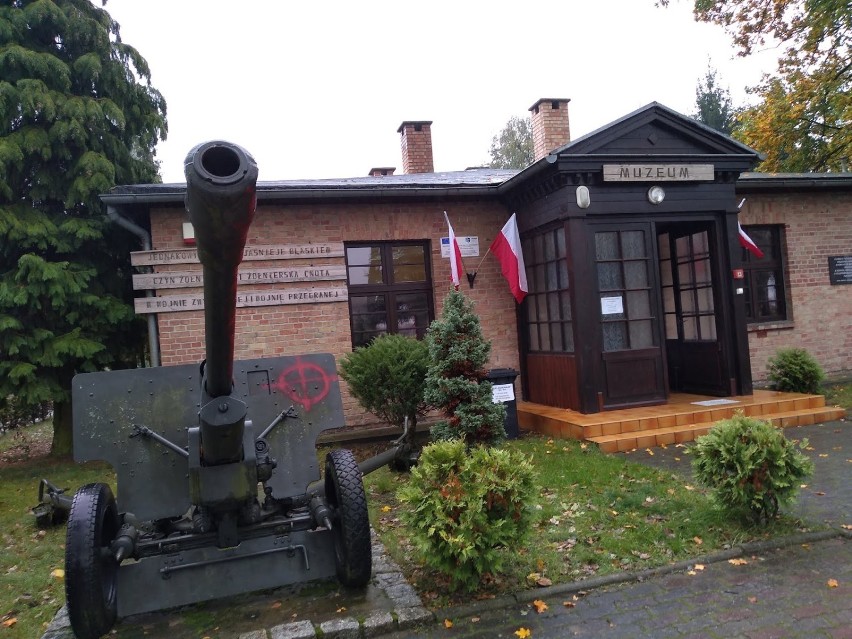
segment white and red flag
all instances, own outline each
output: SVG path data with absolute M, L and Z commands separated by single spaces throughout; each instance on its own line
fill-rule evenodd
M 764 258 L 764 253 L 746 233 L 738 221 L 738 237 L 740 245 L 758 258 Z
M 446 211 L 444 211 L 445 218 L 449 229 L 449 238 L 451 277 L 455 290 L 459 290 L 460 276 L 463 270 L 462 258 L 460 248 L 458 243 L 452 226 L 450 222 Z
M 522 302 L 528 291 L 528 287 L 521 245 L 516 218 L 514 212 L 488 249 L 500 260 L 502 272 L 509 284 L 511 292 L 518 304 Z

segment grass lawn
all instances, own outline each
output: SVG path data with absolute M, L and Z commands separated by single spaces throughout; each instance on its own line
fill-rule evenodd
M 505 573 L 487 578 L 474 596 L 486 598 L 534 586 L 570 582 L 597 575 L 648 568 L 705 554 L 744 542 L 795 533 L 808 528 L 803 522 L 783 515 L 764 527 L 725 517 L 715 506 L 704 489 L 688 484 L 682 476 L 653 469 L 620 457 L 603 454 L 594 445 L 527 435 L 505 444 L 532 456 L 538 480 L 537 523 L 529 540 L 520 548 L 505 549 L 508 556 Z M 448 580 L 423 566 L 399 521 L 395 493 L 406 477 L 383 468 L 365 478 L 372 524 L 388 550 L 428 605 L 436 607 L 470 601 L 470 593 L 448 593 Z

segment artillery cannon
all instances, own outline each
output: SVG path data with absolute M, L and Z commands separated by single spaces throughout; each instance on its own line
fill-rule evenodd
M 117 618 L 268 588 L 336 576 L 344 585 L 359 587 L 369 582 L 372 562 L 368 515 L 361 471 L 350 450 L 335 450 L 327 455 L 321 480 L 315 445 L 320 431 L 343 425 L 343 411 L 334 357 L 327 353 L 234 361 L 234 349 L 238 270 L 256 204 L 257 165 L 242 148 L 225 142 L 208 142 L 192 149 L 185 160 L 186 206 L 194 226 L 199 259 L 203 269 L 206 360 L 201 364 L 78 374 L 73 381 L 74 456 L 77 461 L 106 460 L 117 470 L 117 496 L 103 483 L 85 485 L 75 493 L 69 514 L 66 549 L 66 596 L 71 626 L 78 639 L 93 639 L 109 632 Z M 376 469 L 394 457 L 386 453 L 361 468 Z

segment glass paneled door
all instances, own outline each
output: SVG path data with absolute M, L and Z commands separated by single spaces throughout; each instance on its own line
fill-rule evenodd
M 674 391 L 719 395 L 729 395 L 730 388 L 722 345 L 719 337 L 716 289 L 714 285 L 712 239 L 710 227 L 680 226 L 673 225 L 667 229 L 658 226 L 659 265 L 665 324 L 667 365 L 670 387 Z
M 665 373 L 660 342 L 658 300 L 655 269 L 653 263 L 653 236 L 650 224 L 624 224 L 617 227 L 600 227 L 594 234 L 594 244 L 597 281 L 603 384 L 604 389 L 600 398 L 601 408 L 660 403 L 666 399 Z

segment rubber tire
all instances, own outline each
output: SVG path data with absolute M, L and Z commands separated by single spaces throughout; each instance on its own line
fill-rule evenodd
M 346 587 L 363 587 L 370 581 L 372 566 L 372 550 L 369 519 L 362 474 L 351 451 L 344 448 L 330 452 L 326 457 L 325 472 L 325 492 L 327 501 L 332 513 L 332 530 L 334 541 L 336 570 L 339 581 Z
M 117 618 L 117 585 L 118 563 L 109 550 L 110 543 L 114 540 L 119 529 L 119 520 L 115 498 L 109 486 L 102 483 L 93 483 L 81 487 L 74 496 L 68 520 L 66 539 L 65 590 L 69 617 L 72 629 L 78 639 L 97 639 L 111 630 Z

